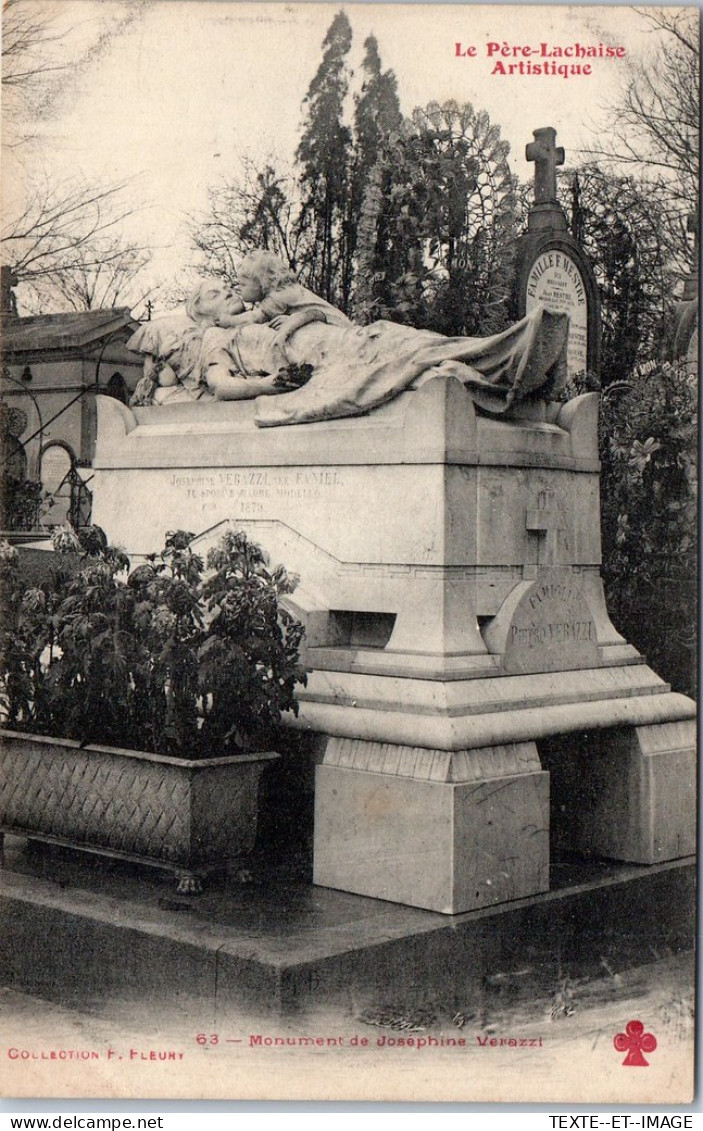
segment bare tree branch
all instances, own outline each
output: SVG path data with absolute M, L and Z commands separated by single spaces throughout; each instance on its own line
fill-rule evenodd
M 699 176 L 699 95 L 700 90 L 699 41 L 699 17 L 697 8 L 679 9 L 636 9 L 652 30 L 653 48 L 645 63 L 633 61 L 621 99 L 609 107 L 609 139 L 598 149 L 589 149 L 587 156 L 593 159 L 607 159 L 615 165 L 639 165 L 645 170 L 662 171 L 661 182 L 662 188 L 693 210 L 696 205 Z
M 608 107 L 608 127 L 599 146 L 586 150 L 586 157 L 616 171 L 625 171 L 636 177 L 644 194 L 648 195 L 660 219 L 662 246 L 666 254 L 668 267 L 674 278 L 683 279 L 690 270 L 694 250 L 692 234 L 687 226 L 688 216 L 697 210 L 699 193 L 700 91 L 699 11 L 692 8 L 635 8 L 649 29 L 651 49 L 644 61 L 632 61 L 620 99 Z
M 65 309 L 80 311 L 127 305 L 132 306 L 143 301 L 155 288 L 148 288 L 135 292 L 135 281 L 151 260 L 150 253 L 120 237 L 98 240 L 84 248 L 76 249 L 65 259 L 58 258 L 45 272 L 36 274 L 30 279 L 32 296 L 26 304 L 35 312 Z
M 49 9 L 38 0 L 5 0 L 3 7 L 2 32 L 2 71 L 3 111 L 7 122 L 24 117 L 34 98 L 41 93 L 45 83 L 67 69 L 69 63 L 60 59 L 58 50 L 67 32 L 58 29 L 55 9 Z M 14 148 L 26 141 L 27 137 L 16 128 L 3 130 L 3 147 Z
M 54 64 L 47 54 L 47 49 L 61 41 L 65 33 L 56 32 L 55 16 L 35 0 L 5 0 L 3 15 L 2 56 L 2 85 L 16 85 L 46 72 L 66 68 L 68 64 Z
M 698 38 L 695 21 L 690 19 L 691 13 L 673 8 L 650 8 L 634 7 L 634 11 L 650 24 L 653 29 L 667 32 L 674 36 L 684 48 L 694 55 L 698 54 Z
M 47 176 L 34 183 L 20 210 L 8 216 L 2 230 L 3 259 L 23 281 L 27 282 L 55 269 L 57 264 L 67 265 L 72 255 L 77 263 L 85 264 L 86 250 L 100 237 L 104 237 L 135 211 L 121 198 L 128 182 L 122 182 L 104 187 L 95 187 L 78 179 L 53 184 Z M 102 254 L 102 248 L 92 256 L 96 263 Z
M 241 160 L 241 173 L 236 179 L 223 181 L 208 191 L 209 207 L 205 214 L 193 218 L 189 226 L 191 244 L 198 254 L 198 268 L 208 274 L 214 274 L 236 282 L 236 264 L 242 256 L 255 247 L 273 250 L 295 269 L 300 247 L 300 225 L 297 219 L 299 210 L 297 187 L 293 177 L 275 172 L 273 166 L 267 163 L 261 169 L 246 157 Z

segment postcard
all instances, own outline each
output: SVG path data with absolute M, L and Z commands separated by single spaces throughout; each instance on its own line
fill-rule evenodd
M 342 1100 L 673 1105 L 694 1100 L 695 745 L 699 34 L 698 8 L 147 0 L 6 0 L 3 17 L 3 314 L 2 767 L 0 827 L 4 833 L 1 1085 L 8 1099 Z

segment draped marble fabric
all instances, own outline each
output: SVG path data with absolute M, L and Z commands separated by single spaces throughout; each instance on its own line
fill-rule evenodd
M 487 338 L 447 337 L 437 333 L 382 321 L 366 327 L 339 328 L 315 322 L 299 329 L 289 341 L 288 352 L 294 364 L 312 364 L 314 372 L 309 382 L 294 392 L 257 398 L 255 420 L 260 427 L 296 424 L 364 414 L 378 407 L 412 385 L 420 376 L 437 373 L 457 376 L 465 385 L 480 408 L 499 416 L 533 393 L 549 400 L 565 382 L 568 317 L 538 308 L 504 332 Z M 236 332 L 237 356 L 251 374 L 266 372 L 267 356 L 256 356 L 255 338 L 242 329 Z

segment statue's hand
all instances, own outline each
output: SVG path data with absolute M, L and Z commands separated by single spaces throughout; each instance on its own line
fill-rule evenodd
M 310 380 L 313 374 L 312 366 L 308 364 L 304 364 L 300 366 L 292 365 L 280 369 L 275 376 L 274 381 L 277 391 L 283 392 L 292 391 L 299 388 Z

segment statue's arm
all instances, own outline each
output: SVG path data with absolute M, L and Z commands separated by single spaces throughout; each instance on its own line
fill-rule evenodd
M 280 315 L 271 319 L 270 324 L 272 328 L 278 331 L 278 342 L 282 345 L 300 328 L 307 323 L 315 321 L 327 322 L 324 310 L 314 307 L 301 309 L 290 315 Z
M 138 383 L 130 400 L 131 406 L 148 405 L 154 403 L 154 395 L 158 387 L 171 387 L 179 384 L 179 378 L 171 366 L 162 359 L 152 354 L 146 353 L 144 357 L 143 366 L 143 376 Z
M 217 364 L 208 367 L 205 371 L 205 377 L 208 388 L 218 400 L 228 400 L 251 399 L 259 396 L 280 393 L 281 389 L 275 385 L 276 379 L 275 375 L 258 378 L 247 378 L 235 375 L 226 371 L 224 366 Z
M 238 315 L 234 315 L 227 319 L 226 323 L 217 324 L 225 328 L 235 328 L 243 325 L 261 323 L 268 321 L 268 318 L 265 312 L 259 308 L 254 308 Z
M 173 368 L 168 362 L 161 358 L 157 358 L 152 355 L 146 355 L 144 362 L 144 375 L 151 378 L 159 387 L 169 387 L 174 386 L 180 383 L 179 378 Z

